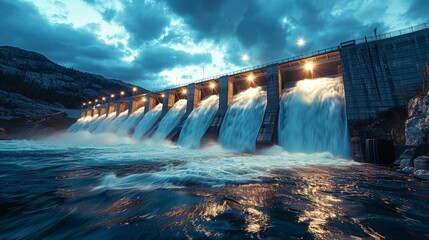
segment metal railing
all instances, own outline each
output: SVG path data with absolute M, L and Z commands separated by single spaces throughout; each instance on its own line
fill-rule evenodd
M 424 30 L 429 28 L 429 23 L 424 23 L 419 25 L 394 31 L 386 33 L 378 34 L 374 36 L 365 37 L 360 39 L 355 40 L 356 44 L 360 44 L 362 43 L 375 41 L 385 39 L 403 35 L 419 31 Z

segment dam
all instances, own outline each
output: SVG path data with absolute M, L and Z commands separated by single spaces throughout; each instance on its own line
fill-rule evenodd
M 376 123 L 378 118 L 386 114 L 394 114 L 397 109 L 404 108 L 410 98 L 426 90 L 429 77 L 429 24 L 423 24 L 415 27 L 344 42 L 337 46 L 200 80 L 187 84 L 103 102 L 83 109 L 79 120 L 70 127 L 70 131 L 86 130 L 93 132 L 109 131 L 132 135 L 136 140 L 151 139 L 155 141 L 170 140 L 182 146 L 193 148 L 216 141 L 225 148 L 240 152 L 253 152 L 265 146 L 278 145 L 290 152 L 329 152 L 335 155 L 352 157 L 359 161 L 365 160 L 365 139 L 392 139 L 376 129 L 367 129 L 363 127 Z

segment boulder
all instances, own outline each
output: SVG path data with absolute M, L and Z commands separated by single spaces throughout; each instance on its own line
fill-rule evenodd
M 413 159 L 413 158 L 415 154 L 416 149 L 414 148 L 409 148 L 407 149 L 403 152 L 401 154 L 397 160 L 396 159 L 394 163 L 393 164 L 397 166 L 399 166 L 400 165 L 402 160 L 405 159 Z
M 407 173 L 413 173 L 414 171 L 413 163 L 412 163 L 411 159 L 402 159 L 399 168 L 400 166 L 401 171 Z
M 415 159 L 414 160 L 414 167 L 416 171 L 419 170 L 429 170 L 429 157 L 427 156 L 421 156 Z
M 420 124 L 421 118 L 417 116 L 412 118 L 407 119 L 405 125 L 406 145 L 416 145 L 420 144 L 425 143 L 425 140 L 427 140 L 427 135 L 426 137 L 425 132 L 428 132 L 421 129 L 422 124 Z
M 429 170 L 416 170 L 413 175 L 417 178 L 425 180 L 429 180 Z
M 0 129 L 0 140 L 8 140 L 9 138 L 7 134 L 6 133 L 5 129 L 1 128 Z
M 408 102 L 408 117 L 410 118 L 415 117 L 423 113 L 426 108 L 424 105 L 425 102 L 423 100 L 425 96 L 417 96 L 413 98 Z

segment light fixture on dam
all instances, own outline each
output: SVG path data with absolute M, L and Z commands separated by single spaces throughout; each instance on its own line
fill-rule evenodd
M 125 92 L 123 91 L 120 92 L 121 97 L 125 95 Z
M 88 105 L 92 104 L 92 101 L 90 101 L 89 100 Z
M 210 88 L 214 89 L 216 85 L 214 84 L 216 83 L 210 83 Z
M 305 69 L 309 71 L 312 71 L 314 67 L 314 64 L 311 62 L 307 62 L 304 66 Z
M 99 102 L 98 101 L 98 99 L 95 99 L 95 103 Z
M 146 97 L 142 97 L 142 101 L 145 102 L 146 102 Z
M 250 74 L 247 78 L 247 79 L 249 82 L 253 82 L 255 78 L 253 74 Z
M 111 97 L 112 99 L 115 98 L 115 94 L 111 94 Z
M 182 92 L 182 94 L 187 94 L 187 89 L 183 89 Z
M 133 87 L 132 90 L 134 92 L 138 91 L 137 90 L 137 87 Z
M 82 106 L 86 106 L 86 105 L 85 101 L 83 104 L 82 102 Z
M 165 94 L 161 94 L 161 97 L 164 98 L 165 96 Z

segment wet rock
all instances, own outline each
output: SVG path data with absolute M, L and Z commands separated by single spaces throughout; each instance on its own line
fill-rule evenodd
M 413 158 L 415 155 L 416 149 L 414 148 L 409 148 L 407 149 L 402 153 L 401 154 L 397 160 L 396 159 L 394 163 L 393 164 L 397 166 L 399 166 L 400 165 L 402 160 L 405 159 L 413 159 Z
M 405 173 L 413 173 L 414 171 L 413 163 L 412 163 L 411 159 L 402 159 L 399 168 L 400 166 L 401 171 Z
M 5 130 L 6 129 L 0 128 L 0 140 L 8 140 L 9 138 Z
M 416 170 L 413 175 L 417 178 L 427 180 L 429 180 L 429 170 Z
M 408 117 L 410 118 L 415 117 L 423 113 L 427 109 L 425 105 L 425 101 L 423 101 L 424 97 L 427 97 L 425 96 L 416 96 L 408 102 Z
M 429 157 L 427 156 L 421 156 L 415 159 L 414 160 L 414 167 L 416 171 L 419 170 L 429 170 Z

